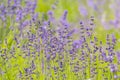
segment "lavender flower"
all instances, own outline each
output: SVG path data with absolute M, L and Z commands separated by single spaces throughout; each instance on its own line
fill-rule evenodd
M 82 16 L 87 16 L 88 14 L 88 13 L 85 7 L 84 6 L 81 6 L 80 5 L 79 10 Z
M 119 62 L 120 60 L 120 52 L 116 52 L 116 55 Z

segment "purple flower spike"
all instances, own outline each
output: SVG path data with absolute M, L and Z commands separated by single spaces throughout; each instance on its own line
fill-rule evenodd
M 87 16 L 88 14 L 87 10 L 84 6 L 80 6 L 79 9 L 80 12 L 82 16 Z
M 63 63 L 61 61 L 59 64 L 60 68 L 64 67 L 63 66 Z
M 114 64 L 110 64 L 110 71 L 113 72 L 117 71 L 117 66 Z
M 94 0 L 87 0 L 87 4 L 91 7 L 95 6 L 94 5 Z
M 38 13 L 37 13 L 33 15 L 32 20 L 35 21 L 38 17 Z
M 53 14 L 53 12 L 52 11 L 48 11 L 48 15 L 52 16 Z
M 115 43 L 116 43 L 116 38 L 114 34 L 112 34 L 112 42 Z
M 49 62 L 51 56 L 49 55 L 51 54 L 46 54 L 46 57 Z
M 69 36 L 70 38 L 71 34 L 72 36 L 75 31 L 75 29 L 71 30 L 67 35 L 68 38 Z
M 65 10 L 62 17 L 61 16 L 60 22 L 63 26 L 68 27 L 70 26 L 66 19 L 68 12 L 69 11 Z
M 22 10 L 20 10 L 17 12 L 16 21 L 18 22 L 22 19 L 23 15 L 22 17 Z
M 54 15 L 53 11 L 48 11 L 49 20 L 52 21 L 54 20 L 53 13 Z
M 116 55 L 119 62 L 120 60 L 120 52 L 116 52 Z
M 29 21 L 27 20 L 22 23 L 22 27 L 24 27 L 28 25 L 29 25 Z
M 78 41 L 74 41 L 73 46 L 74 48 L 78 49 L 80 47 L 81 43 Z
M 65 10 L 63 16 L 63 20 L 67 20 L 66 19 L 68 12 L 69 11 Z

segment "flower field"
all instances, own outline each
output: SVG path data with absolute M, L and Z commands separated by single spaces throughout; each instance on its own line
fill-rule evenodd
M 0 0 L 0 80 L 120 80 L 120 0 Z

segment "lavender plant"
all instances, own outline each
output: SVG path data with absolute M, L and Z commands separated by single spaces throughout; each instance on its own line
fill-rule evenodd
M 120 51 L 115 48 L 118 40 L 117 39 L 115 34 L 107 34 L 105 40 L 105 44 L 104 41 L 100 40 L 98 36 L 96 36 L 95 30 L 97 27 L 95 24 L 95 20 L 94 16 L 89 17 L 87 20 L 85 20 L 78 22 L 78 27 L 73 26 L 67 19 L 67 14 L 68 16 L 69 11 L 65 10 L 59 20 L 54 15 L 54 11 L 55 9 L 52 4 L 52 10 L 50 10 L 46 13 L 43 13 L 42 17 L 41 18 L 41 13 L 36 12 L 37 0 L 8 0 L 7 2 L 3 2 L 0 6 L 0 25 L 1 23 L 0 30 L 0 80 L 119 80 L 120 78 Z M 85 8 L 80 8 L 80 12 L 83 11 L 82 13 L 84 16 L 89 15 L 83 9 Z

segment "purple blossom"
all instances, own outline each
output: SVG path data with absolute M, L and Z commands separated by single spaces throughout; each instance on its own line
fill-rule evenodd
M 87 0 L 87 4 L 91 7 L 95 6 L 94 5 L 94 0 Z
M 84 6 L 80 6 L 79 9 L 80 12 L 82 16 L 87 16 L 88 14 L 87 10 Z
M 110 67 L 111 72 L 115 72 L 117 69 L 117 68 L 115 64 L 111 64 Z
M 22 25 L 23 28 L 27 26 L 28 24 L 29 26 L 29 21 L 27 20 L 23 22 Z
M 22 14 L 22 10 L 19 10 L 19 13 L 18 11 L 16 17 L 17 15 L 16 20 L 18 22 L 23 18 Z
M 54 21 L 53 12 L 54 11 L 48 11 L 49 20 L 52 22 Z
M 37 13 L 33 15 L 32 20 L 35 21 L 36 21 L 36 20 L 38 17 L 38 13 Z
M 63 16 L 63 18 L 61 19 L 65 20 L 66 20 L 66 19 L 68 12 L 69 11 L 65 10 Z
M 116 55 L 119 62 L 120 60 L 120 52 L 116 52 Z
M 69 27 L 69 24 L 66 19 L 68 12 L 69 11 L 65 10 L 61 19 L 60 22 L 63 26 Z
M 48 52 L 46 55 L 47 60 L 49 61 L 51 56 Z

